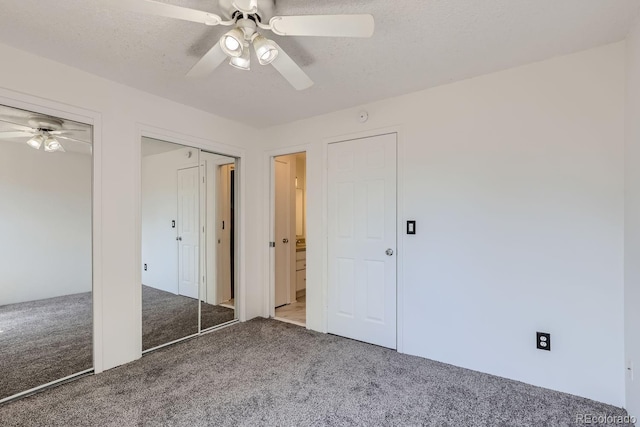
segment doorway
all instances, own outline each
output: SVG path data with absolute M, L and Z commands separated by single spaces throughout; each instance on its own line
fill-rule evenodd
M 396 267 L 397 227 L 396 222 L 397 134 L 389 134 L 329 144 L 328 149 L 328 332 L 342 336 L 390 348 L 397 349 L 396 328 L 397 273 Z
M 274 293 L 273 306 L 275 319 L 304 326 L 306 325 L 306 165 L 306 153 L 296 153 L 274 157 L 272 163 L 274 182 L 273 200 L 272 198 L 274 217 L 272 222 L 274 240 L 272 244 L 274 263 Z

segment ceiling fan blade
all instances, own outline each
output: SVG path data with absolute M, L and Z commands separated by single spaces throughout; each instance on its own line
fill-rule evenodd
M 195 64 L 187 74 L 187 77 L 202 77 L 211 73 L 228 58 L 221 48 L 219 41 Z
M 1 132 L 0 133 L 0 139 L 10 138 L 25 137 L 29 137 L 33 135 L 31 132 L 21 131 L 3 131 Z
M 315 36 L 338 37 L 372 37 L 375 25 L 373 16 L 368 14 L 361 15 L 317 15 L 295 16 L 276 16 L 272 18 L 269 23 L 272 31 L 276 34 L 283 36 Z
M 311 87 L 314 83 L 294 61 L 274 42 L 279 52 L 275 60 L 271 63 L 278 72 L 297 90 L 303 90 Z
M 86 129 L 62 129 L 64 130 L 50 131 L 48 132 L 49 134 L 54 135 L 59 135 L 67 133 L 78 132 L 84 132 L 88 130 Z
M 153 0 L 111 0 L 108 4 L 124 10 L 171 18 L 178 19 L 210 25 L 219 25 L 223 20 L 218 15 L 202 11 L 173 5 Z
M 17 129 L 19 129 L 25 132 L 32 132 L 35 130 L 34 129 L 30 127 L 0 118 L 0 122 L 6 123 L 11 125 Z
M 62 139 L 76 142 L 88 145 L 91 145 L 91 143 L 86 141 L 84 141 L 77 139 L 64 136 L 60 135 L 56 135 L 55 138 L 58 139 Z

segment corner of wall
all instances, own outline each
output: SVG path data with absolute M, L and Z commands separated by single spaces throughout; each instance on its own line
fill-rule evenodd
M 625 197 L 624 300 L 625 352 L 625 365 L 626 377 L 625 392 L 626 408 L 631 415 L 640 416 L 640 376 L 637 371 L 640 367 L 640 337 L 637 332 L 640 325 L 640 267 L 638 261 L 640 257 L 640 167 L 640 124 L 638 120 L 640 113 L 640 15 L 634 26 L 630 31 L 626 41 L 626 92 L 625 115 Z

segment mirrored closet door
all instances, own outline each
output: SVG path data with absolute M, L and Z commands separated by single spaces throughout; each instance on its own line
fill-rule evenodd
M 92 126 L 52 116 L 0 105 L 0 356 L 0 402 L 43 385 L 90 371 L 93 367 L 92 338 Z
M 142 350 L 147 351 L 196 335 L 202 331 L 234 320 L 236 316 L 234 300 L 235 252 L 235 158 L 201 151 L 195 148 L 144 137 L 142 143 L 141 191 L 142 285 Z

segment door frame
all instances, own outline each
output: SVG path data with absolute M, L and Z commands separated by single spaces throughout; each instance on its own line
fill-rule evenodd
M 329 159 L 329 149 L 331 146 L 342 145 L 350 143 L 360 143 L 361 148 L 366 146 L 366 141 L 375 138 L 393 137 L 394 141 L 395 161 L 393 165 L 394 179 L 393 185 L 395 188 L 393 200 L 394 206 L 394 217 L 395 227 L 385 220 L 385 232 L 388 230 L 386 225 L 389 225 L 389 230 L 394 229 L 394 239 L 393 246 L 386 246 L 391 248 L 395 251 L 394 268 L 393 274 L 394 278 L 395 314 L 393 333 L 394 342 L 392 347 L 389 343 L 380 345 L 390 349 L 397 350 L 398 346 L 398 304 L 398 278 L 399 274 L 398 259 L 400 254 L 398 250 L 399 242 L 400 238 L 398 225 L 401 221 L 398 221 L 398 136 L 397 132 L 388 132 L 375 135 L 358 138 L 350 138 L 345 140 L 328 143 L 326 147 L 327 151 L 327 167 L 325 168 L 326 182 L 326 194 L 327 198 L 325 211 L 327 220 L 327 226 L 325 230 L 327 238 L 327 277 L 331 276 L 329 263 L 331 260 L 329 251 L 330 247 L 329 243 L 332 236 L 329 235 L 329 219 L 331 206 L 329 206 L 329 180 L 330 176 Z M 329 328 L 329 294 L 330 288 L 328 280 L 327 282 L 326 292 L 327 302 L 327 332 Z M 344 335 L 345 337 L 360 340 L 362 336 L 350 336 Z M 386 281 L 385 281 L 385 295 L 388 290 Z M 372 341 L 364 341 L 374 344 L 375 339 Z M 336 336 L 340 333 L 333 332 Z M 385 203 L 387 202 L 385 193 Z M 384 211 L 387 211 L 386 205 Z M 337 236 L 334 234 L 333 239 Z M 354 256 L 359 257 L 356 253 Z
M 264 180 L 264 206 L 269 206 L 269 215 L 265 215 L 263 226 L 265 231 L 264 262 L 265 260 L 264 270 L 268 275 L 268 290 L 265 294 L 263 301 L 264 306 L 263 311 L 268 317 L 275 317 L 275 250 L 269 246 L 269 242 L 275 242 L 275 161 L 276 157 L 300 153 L 304 153 L 308 156 L 310 144 L 302 145 L 273 150 L 266 151 L 264 155 L 265 169 L 269 178 Z
M 91 203 L 92 297 L 92 368 L 77 375 L 92 373 L 97 374 L 103 372 L 103 336 L 102 332 L 103 316 L 102 305 L 103 297 L 102 266 L 102 168 L 102 117 L 100 113 L 71 105 L 15 91 L 0 87 L 0 104 L 12 107 L 53 116 L 90 125 L 93 127 L 91 170 L 92 187 L 91 192 Z M 22 392 L 3 400 L 10 400 L 78 376 L 74 375 Z
M 136 180 L 134 187 L 136 206 L 135 212 L 136 260 L 136 272 L 135 279 L 138 287 L 134 303 L 138 312 L 136 325 L 138 349 L 138 358 L 142 357 L 142 225 L 141 214 L 142 142 L 143 137 L 160 140 L 235 158 L 236 162 L 235 170 L 236 174 L 235 202 L 236 206 L 235 249 L 236 253 L 235 268 L 236 301 L 235 306 L 237 321 L 246 321 L 246 213 L 244 208 L 246 196 L 246 173 L 244 165 L 247 157 L 246 150 L 220 143 L 213 140 L 200 138 L 138 122 L 136 126 L 136 139 L 134 143 L 134 163 Z M 198 316 L 198 335 L 208 333 L 211 329 L 200 331 L 200 316 Z M 220 327 L 225 327 L 233 323 L 229 322 Z M 201 264 L 198 269 L 203 269 Z
M 404 140 L 404 129 L 402 125 L 396 125 L 372 129 L 325 138 L 321 141 L 322 155 L 322 240 L 323 245 L 322 258 L 322 286 L 323 328 L 322 332 L 326 333 L 328 329 L 328 274 L 329 270 L 328 258 L 328 212 L 329 207 L 328 200 L 328 154 L 329 144 L 349 141 L 396 133 L 397 154 L 396 169 L 396 239 L 397 243 L 396 250 L 397 257 L 396 262 L 396 351 L 404 354 L 404 339 L 403 332 L 404 328 L 403 313 L 405 291 L 404 290 L 403 261 L 405 233 L 403 224 L 407 220 L 415 219 L 406 216 L 404 186 L 404 178 L 403 173 L 405 160 L 403 138 Z

